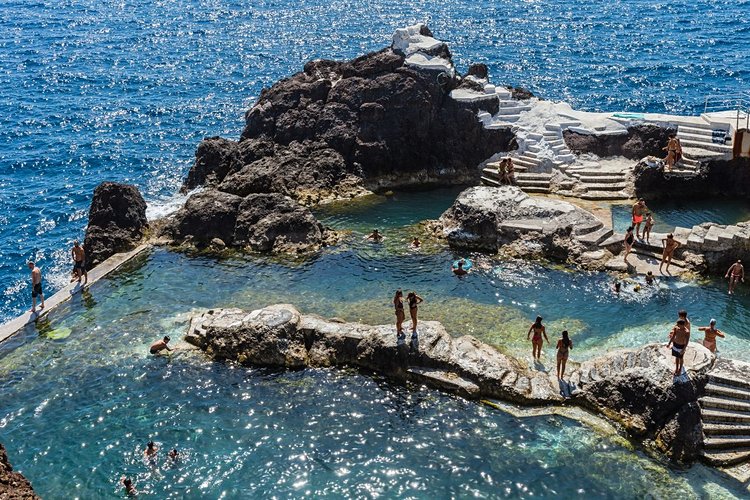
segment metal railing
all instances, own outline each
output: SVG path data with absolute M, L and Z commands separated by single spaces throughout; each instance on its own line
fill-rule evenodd
M 750 92 L 742 92 L 734 94 L 719 94 L 706 96 L 704 106 L 704 113 L 726 112 L 728 111 L 735 112 L 735 130 L 741 129 L 741 122 L 744 121 L 744 128 L 750 128 Z

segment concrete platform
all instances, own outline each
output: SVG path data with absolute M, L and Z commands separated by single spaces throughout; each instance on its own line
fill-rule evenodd
M 88 282 L 85 288 L 76 283 L 71 283 L 53 295 L 45 298 L 45 309 L 32 313 L 28 311 L 14 319 L 0 325 L 0 344 L 27 326 L 48 315 L 75 295 L 106 276 L 147 249 L 151 248 L 151 244 L 143 244 L 129 252 L 116 254 L 88 272 Z

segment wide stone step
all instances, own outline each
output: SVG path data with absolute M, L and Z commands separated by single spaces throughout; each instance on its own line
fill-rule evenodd
M 506 115 L 502 114 L 504 115 L 495 115 L 495 120 L 498 120 L 506 122 L 515 122 L 519 120 L 520 118 L 520 114 L 510 114 Z
M 513 159 L 514 163 L 517 163 L 536 166 L 540 164 L 541 160 L 535 156 L 527 154 L 522 155 Z
M 703 431 L 706 436 L 718 436 L 737 435 L 741 435 L 750 437 L 750 423 L 746 424 L 740 423 L 717 423 L 703 422 Z
M 482 176 L 481 178 L 481 182 L 486 185 L 489 186 L 496 186 L 498 187 L 502 185 L 499 180 L 497 180 L 493 178 Z
M 579 198 L 586 200 L 596 201 L 625 200 L 631 199 L 630 194 L 620 191 L 587 191 L 579 196 Z
M 527 193 L 542 193 L 547 194 L 551 191 L 549 187 L 531 186 L 522 186 L 518 185 L 522 190 L 523 191 Z
M 603 223 L 597 220 L 592 222 L 584 224 L 579 224 L 575 226 L 574 231 L 574 235 L 586 235 L 594 232 L 598 230 L 603 227 Z
M 517 185 L 523 189 L 529 187 L 538 187 L 545 188 L 543 187 L 549 188 L 550 183 L 549 179 L 545 180 L 543 179 L 539 180 L 535 179 L 520 179 L 516 178 Z
M 532 219 L 528 220 L 514 220 L 502 222 L 499 226 L 500 229 L 511 232 L 528 232 L 532 231 L 541 232 L 543 231 L 543 223 L 537 219 Z
M 497 114 L 494 116 L 498 116 L 504 118 L 510 115 L 518 115 L 522 112 L 526 111 L 531 108 L 525 106 L 515 106 L 511 107 L 500 107 Z
M 704 459 L 710 464 L 716 466 L 724 466 L 742 463 L 750 460 L 750 449 L 740 449 L 736 450 L 722 450 L 704 451 Z
M 627 184 L 623 183 L 601 183 L 597 184 L 584 184 L 584 187 L 589 191 L 621 191 L 627 188 Z
M 727 398 L 714 396 L 705 396 L 699 399 L 699 404 L 704 408 L 714 408 L 730 410 L 741 412 L 747 412 L 750 416 L 750 402 L 745 402 Z
M 553 123 L 547 123 L 549 124 L 545 124 L 545 130 L 547 131 L 551 131 L 555 132 L 560 133 L 561 129 L 561 125 Z
M 750 436 L 713 436 L 705 439 L 704 442 L 704 448 L 708 450 L 718 449 L 725 450 L 729 449 L 736 450 L 748 448 L 750 449 Z
M 592 246 L 598 245 L 613 234 L 613 230 L 610 228 L 603 227 L 595 231 L 589 233 L 576 236 L 576 239 L 580 241 L 583 245 Z
M 605 177 L 620 176 L 625 177 L 627 174 L 623 173 L 614 172 L 611 170 L 581 169 L 575 171 L 574 175 L 581 177 Z
M 703 408 L 701 411 L 701 416 L 704 423 L 735 423 L 750 424 L 750 413 L 740 412 L 715 408 Z
M 681 140 L 681 144 L 688 147 L 701 148 L 711 151 L 719 152 L 724 153 L 732 153 L 732 147 L 725 145 L 693 140 L 689 140 Z
M 516 175 L 516 180 L 544 180 L 549 181 L 553 175 L 546 173 L 532 173 L 524 172 L 524 173 Z
M 732 377 L 726 377 L 716 373 L 709 372 L 708 378 L 710 384 L 719 384 L 723 386 L 728 386 L 750 391 L 750 381 L 738 378 Z
M 678 136 L 681 142 L 685 140 L 699 142 L 703 142 L 711 144 L 728 145 L 730 144 L 730 139 L 727 139 L 727 134 L 721 137 L 726 141 L 723 143 L 714 141 L 713 133 L 710 131 L 704 134 L 703 133 L 699 134 L 693 133 L 678 132 Z
M 617 183 L 624 182 L 627 176 L 623 175 L 614 175 L 588 176 L 582 175 L 578 177 L 581 182 L 588 183 L 596 184 L 601 183 Z

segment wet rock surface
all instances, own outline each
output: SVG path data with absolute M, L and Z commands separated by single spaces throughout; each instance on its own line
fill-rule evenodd
M 0 499 L 6 500 L 39 499 L 39 497 L 35 494 L 31 484 L 24 476 L 19 473 L 14 471 L 9 461 L 5 448 L 0 443 Z
M 549 258 L 566 261 L 583 253 L 587 248 L 578 238 L 601 229 L 604 225 L 592 214 L 570 203 L 555 199 L 530 196 L 516 187 L 510 186 L 497 187 L 479 186 L 470 188 L 460 193 L 453 205 L 441 217 L 439 221 L 443 233 L 452 247 L 465 249 L 496 252 L 502 249 L 510 251 L 519 256 L 530 252 Z
M 89 212 L 89 219 L 84 242 L 87 265 L 90 268 L 102 262 L 114 254 L 131 250 L 137 246 L 143 238 L 148 227 L 148 222 L 146 218 L 146 204 L 139 190 L 132 185 L 110 182 L 103 182 L 95 189 Z
M 600 157 L 622 156 L 629 159 L 639 159 L 650 155 L 664 157 L 663 147 L 667 144 L 670 133 L 676 133 L 676 129 L 660 127 L 651 124 L 630 126 L 625 134 L 584 134 L 571 130 L 563 130 L 563 137 L 568 148 L 575 153 L 592 153 Z

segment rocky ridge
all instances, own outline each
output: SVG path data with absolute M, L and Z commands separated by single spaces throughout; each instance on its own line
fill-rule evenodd
M 568 383 L 556 381 L 548 373 L 532 368 L 469 335 L 453 339 L 439 322 L 420 321 L 419 335 L 412 338 L 398 338 L 392 325 L 373 326 L 327 319 L 314 315 L 301 314 L 294 306 L 282 304 L 248 312 L 237 309 L 212 310 L 193 316 L 185 337 L 187 342 L 199 347 L 215 360 L 237 362 L 244 365 L 292 368 L 350 366 L 376 371 L 396 380 L 419 382 L 470 398 L 492 398 L 524 405 L 562 404 L 564 394 L 570 396 L 569 402 L 592 410 L 620 423 L 630 436 L 646 443 L 677 461 L 690 462 L 699 458 L 703 444 L 700 410 L 698 404 L 714 360 L 713 355 L 700 344 L 691 343 L 686 354 L 686 373 L 676 379 L 672 376 L 673 366 L 663 343 L 648 345 L 640 349 L 617 351 L 574 366 Z
M 24 476 L 19 473 L 14 471 L 8 459 L 6 451 L 2 444 L 0 444 L 0 499 L 7 500 L 35 500 L 40 499 L 35 493 L 30 482 Z

